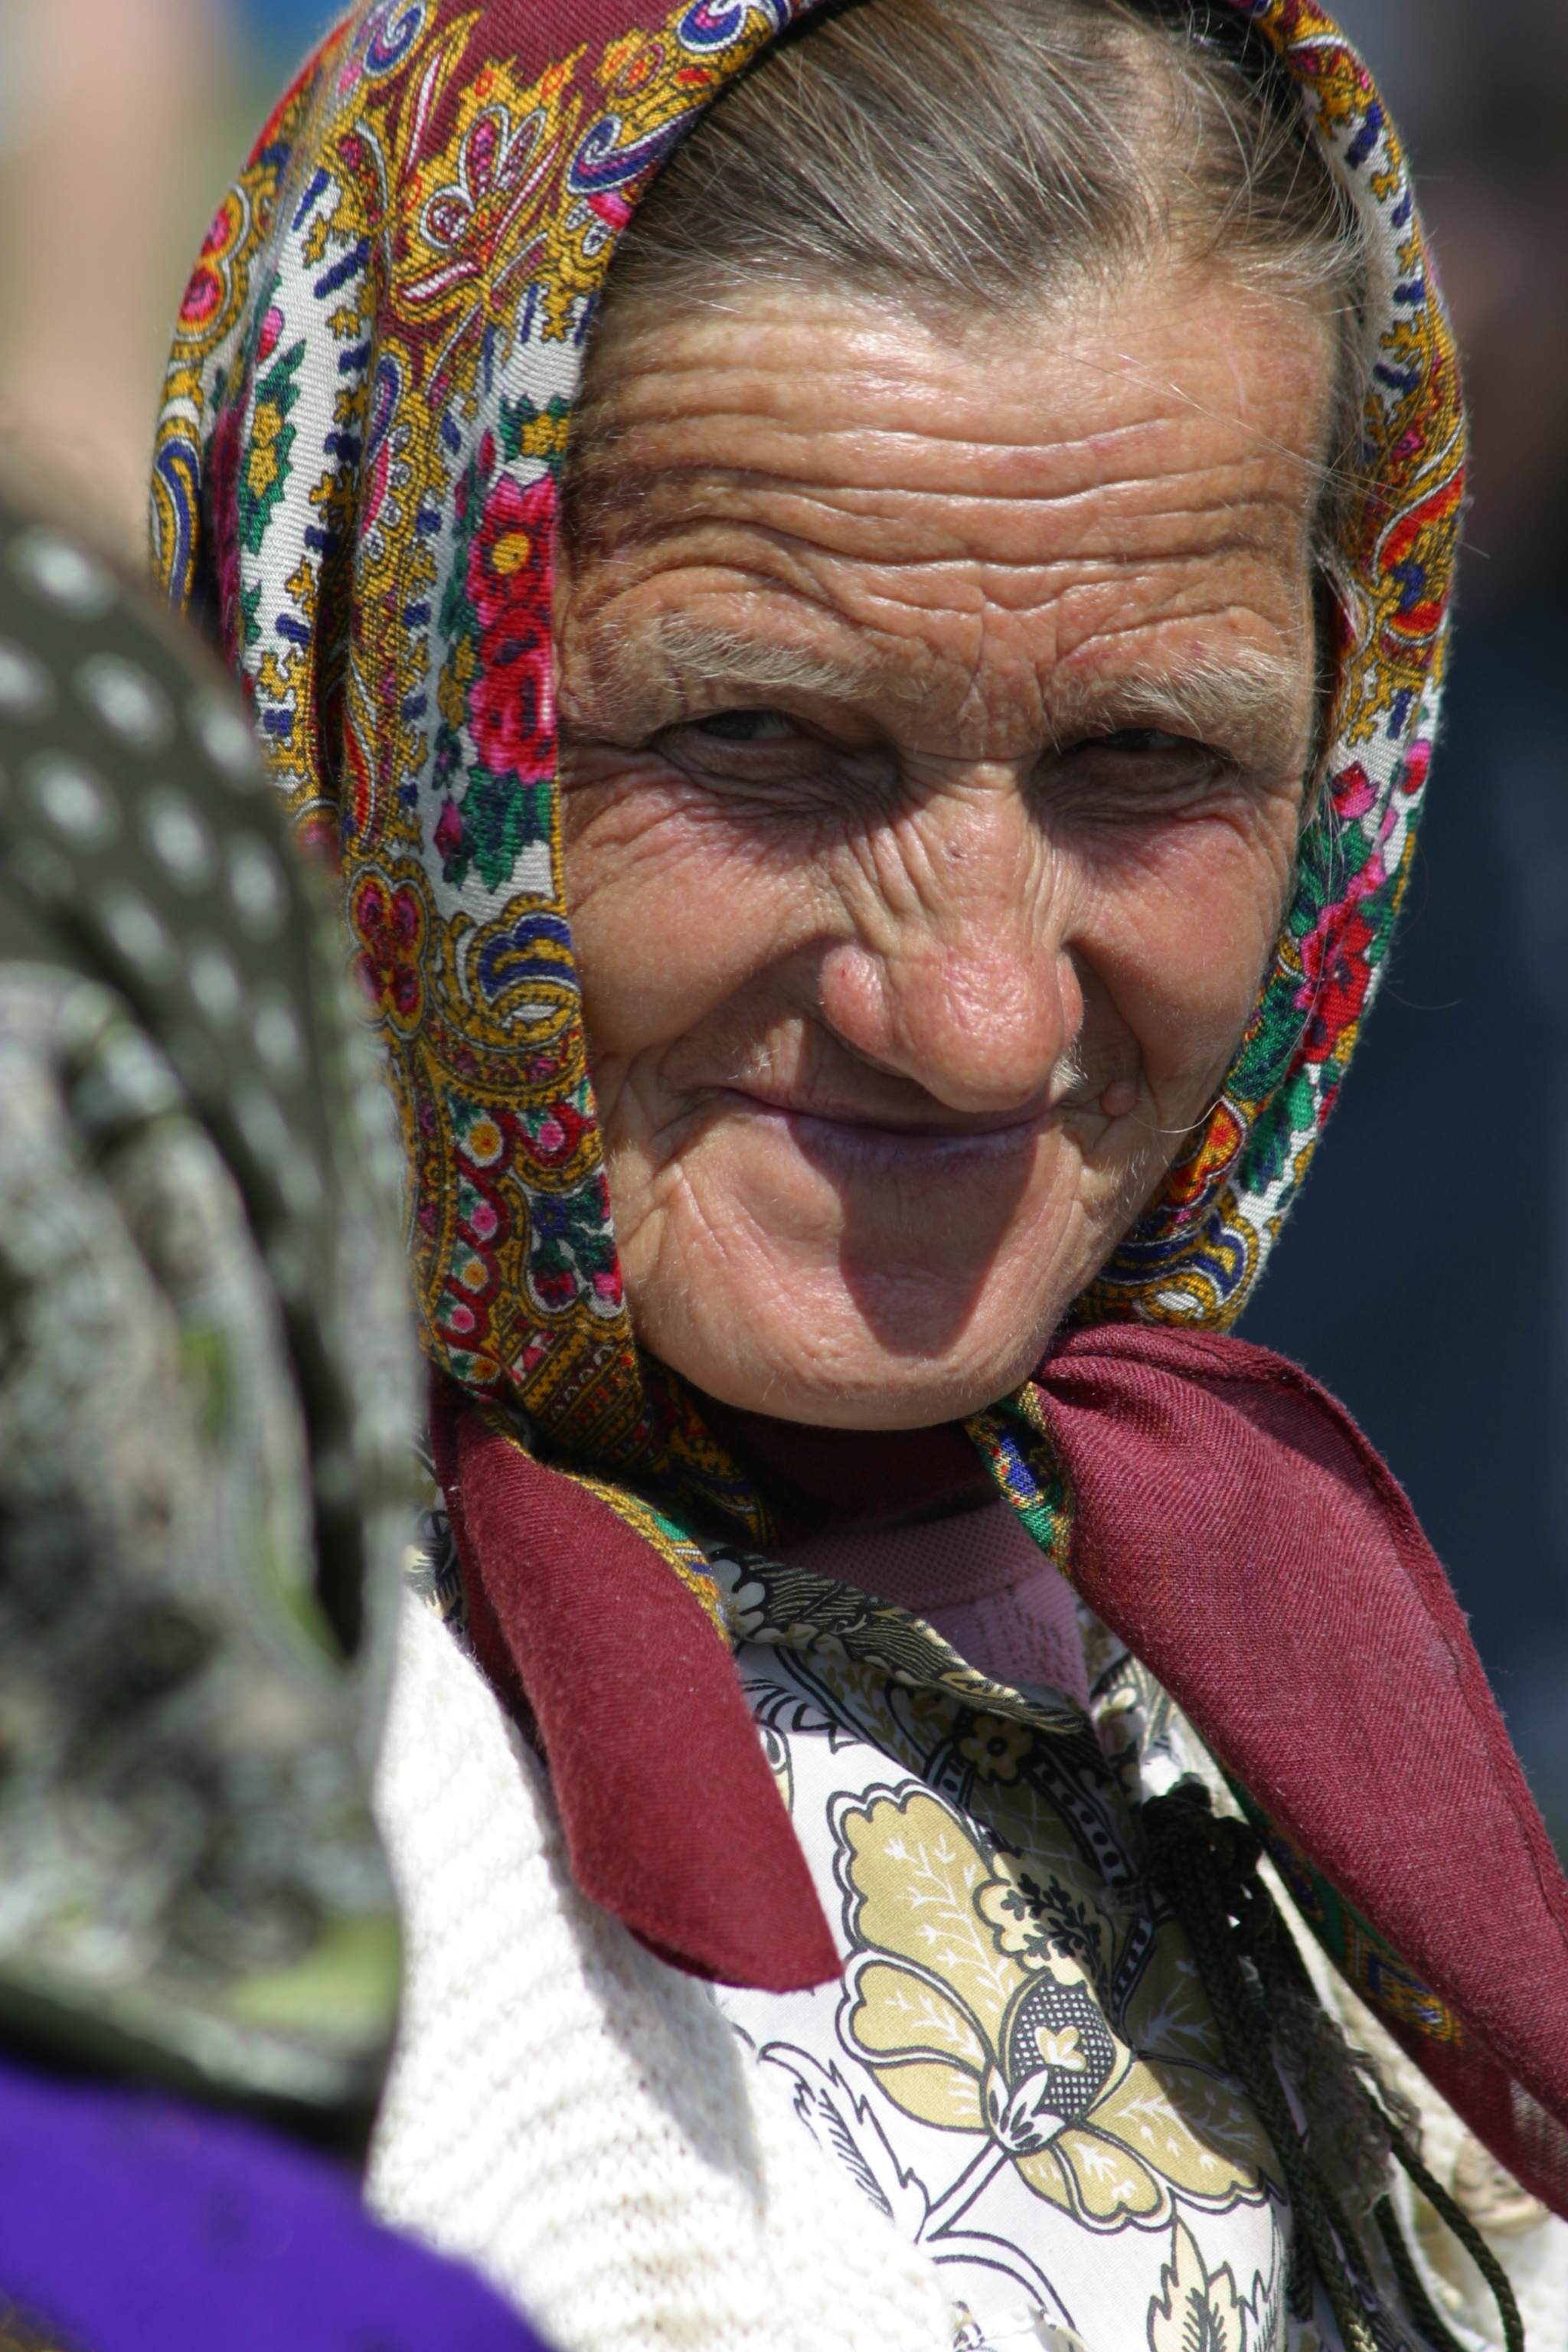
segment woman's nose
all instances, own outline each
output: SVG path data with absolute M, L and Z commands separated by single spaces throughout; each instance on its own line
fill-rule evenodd
M 910 822 L 915 839 L 884 839 L 874 862 L 881 885 L 855 940 L 830 948 L 821 968 L 821 1012 L 832 1029 L 856 1052 L 912 1080 L 946 1107 L 962 1113 L 993 1117 L 1040 1102 L 1077 1040 L 1083 1015 L 1082 989 L 1066 941 L 1066 890 L 1058 862 L 1014 793 Z

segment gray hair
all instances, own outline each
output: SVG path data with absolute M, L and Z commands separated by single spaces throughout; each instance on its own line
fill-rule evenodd
M 1323 627 L 1336 577 L 1338 536 L 1359 450 L 1365 383 L 1362 326 L 1371 265 L 1358 214 L 1316 138 L 1289 77 L 1264 36 L 1218 0 L 861 0 L 802 20 L 724 92 L 667 163 L 623 237 L 605 287 L 605 313 L 662 316 L 723 303 L 758 283 L 834 285 L 945 314 L 1005 320 L 1054 298 L 1112 284 L 1141 264 L 1166 257 L 1221 269 L 1231 281 L 1310 304 L 1336 326 L 1337 384 L 1312 539 Z M 591 361 L 584 426 L 591 441 L 599 392 Z

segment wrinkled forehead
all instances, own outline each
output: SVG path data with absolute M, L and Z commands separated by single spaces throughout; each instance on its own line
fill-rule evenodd
M 732 499 L 752 477 L 797 481 L 843 495 L 891 518 L 900 497 L 929 488 L 984 500 L 1012 495 L 1046 507 L 1154 472 L 1220 464 L 1267 469 L 1277 459 L 1308 495 L 1323 486 L 1342 327 L 1326 304 L 1244 284 L 1216 263 L 1138 269 L 1117 287 L 1041 297 L 1001 321 L 930 316 L 914 299 L 865 296 L 851 286 L 798 288 L 759 281 L 708 310 L 659 314 L 612 299 L 597 317 L 573 419 L 564 486 L 574 535 L 611 520 L 620 537 L 719 492 Z
M 1147 277 L 1115 301 L 1047 305 L 994 347 L 976 336 L 952 342 L 904 310 L 817 293 L 789 302 L 769 289 L 712 314 L 647 324 L 627 340 L 575 422 L 555 603 L 566 719 L 628 738 L 728 698 L 846 711 L 912 751 L 1010 759 L 1120 725 L 1172 725 L 1272 772 L 1299 760 L 1313 689 L 1312 548 L 1332 365 L 1323 320 L 1222 283 Z

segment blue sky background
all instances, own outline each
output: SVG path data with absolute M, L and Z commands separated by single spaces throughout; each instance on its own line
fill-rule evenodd
M 263 57 L 286 60 L 293 54 L 303 51 L 313 38 L 330 27 L 347 8 L 334 4 L 334 0 L 230 0 L 232 11 L 247 46 Z

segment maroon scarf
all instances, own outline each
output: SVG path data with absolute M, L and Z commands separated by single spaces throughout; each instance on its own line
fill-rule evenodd
M 1450 1588 L 1398 1485 L 1338 1403 L 1290 1363 L 1236 1339 L 1132 1326 L 1103 1326 L 1065 1339 L 1039 1373 L 1077 1503 L 1070 1575 L 1079 1593 L 1160 1679 L 1271 1826 L 1273 1850 L 1314 1923 L 1411 2056 L 1510 2172 L 1558 2211 L 1568 2212 L 1568 1890 Z M 726 1653 L 698 1604 L 650 1548 L 606 1506 L 498 1436 L 453 1385 L 437 1381 L 433 1422 L 438 1469 L 453 1516 L 479 1659 L 506 1702 L 538 1728 L 579 1885 L 663 1957 L 697 1974 L 777 1990 L 837 1976 L 837 1954 Z M 833 1447 L 780 1434 L 772 1446 L 775 1479 L 806 1515 L 832 1507 Z M 922 1493 L 970 1476 L 962 1450 L 923 1432 L 884 1443 L 889 1493 L 909 1499 L 899 1468 L 918 1465 Z M 860 1455 L 854 1517 L 879 1507 Z M 736 1425 L 756 1460 L 763 1433 Z

